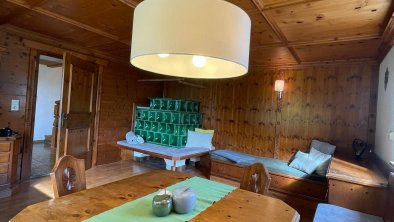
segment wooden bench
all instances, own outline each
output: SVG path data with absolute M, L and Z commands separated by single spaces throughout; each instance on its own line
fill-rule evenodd
M 275 197 L 284 201 L 297 210 L 303 217 L 312 219 L 318 203 L 327 201 L 328 183 L 326 182 L 312 180 L 270 171 L 270 175 L 272 179 L 268 195 Z M 244 165 L 241 165 L 211 158 L 210 173 L 210 179 L 234 185 L 238 185 L 242 178 Z

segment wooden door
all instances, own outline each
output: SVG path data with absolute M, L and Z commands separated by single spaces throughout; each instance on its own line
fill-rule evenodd
M 80 159 L 84 159 L 85 163 L 86 169 L 90 168 L 92 164 L 92 154 L 93 144 L 96 103 L 98 75 L 98 67 L 96 64 L 86 61 L 80 59 L 65 52 L 64 57 L 64 78 L 61 105 L 59 139 L 57 155 L 57 159 L 64 155 L 70 155 Z

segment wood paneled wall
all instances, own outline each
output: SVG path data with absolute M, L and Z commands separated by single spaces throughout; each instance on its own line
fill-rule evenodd
M 372 64 L 364 64 L 353 64 L 329 65 L 321 65 L 299 68 L 284 68 L 255 70 L 244 76 L 239 78 L 224 80 L 206 80 L 194 81 L 207 87 L 203 89 L 175 83 L 165 83 L 165 96 L 170 97 L 196 100 L 201 101 L 200 107 L 203 114 L 203 127 L 215 129 L 214 146 L 218 148 L 225 148 L 261 156 L 274 157 L 287 161 L 296 150 L 308 150 L 310 142 L 315 138 L 338 145 L 337 154 L 351 155 L 351 142 L 356 138 L 373 142 L 374 134 L 376 107 L 376 89 L 377 67 Z M 281 106 L 281 110 L 278 110 L 277 95 L 274 91 L 274 83 L 275 79 L 285 79 L 285 89 Z
M 29 61 L 29 49 L 23 46 L 23 45 L 19 40 L 18 36 L 3 32 L 0 32 L 0 46 L 5 50 L 0 53 L 0 128 L 9 127 L 18 132 L 23 133 L 25 121 L 25 109 L 26 99 L 27 81 Z M 11 99 L 20 99 L 20 110 L 17 112 L 11 112 Z
M 104 68 L 102 79 L 100 107 L 99 135 L 97 143 L 98 145 L 97 164 L 101 164 L 116 161 L 120 159 L 120 152 L 115 146 L 116 142 L 124 137 L 126 132 L 130 130 L 132 117 L 132 107 L 133 103 L 147 103 L 149 97 L 153 96 L 158 97 L 162 96 L 163 88 L 163 83 L 147 83 L 137 82 L 138 79 L 146 77 L 146 73 L 141 73 L 127 65 L 111 62 Z M 0 31 L 0 128 L 9 126 L 23 136 L 26 122 L 25 114 L 27 86 L 30 49 L 22 44 L 22 38 L 17 35 L 4 31 Z M 11 99 L 20 99 L 20 110 L 17 112 L 10 112 Z
M 97 163 L 102 164 L 120 160 L 120 150 L 116 146 L 116 142 L 124 138 L 126 133 L 131 130 L 133 107 L 133 103 L 140 104 L 148 104 L 148 97 L 161 97 L 163 90 L 163 83 L 159 82 L 149 83 L 137 82 L 138 79 L 145 78 L 147 77 L 142 74 L 136 72 L 130 72 L 133 70 L 130 66 L 111 63 L 104 70 L 102 82 L 102 87 L 100 109 L 99 137 L 98 144 L 98 150 Z

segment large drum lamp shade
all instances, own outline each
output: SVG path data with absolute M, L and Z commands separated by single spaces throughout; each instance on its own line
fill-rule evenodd
M 228 2 L 220 0 L 145 0 L 136 7 L 134 14 L 131 53 L 130 60 L 131 64 L 141 69 L 161 74 L 180 77 L 209 79 L 234 77 L 243 75 L 248 72 L 250 37 L 251 22 L 249 16 L 240 8 Z

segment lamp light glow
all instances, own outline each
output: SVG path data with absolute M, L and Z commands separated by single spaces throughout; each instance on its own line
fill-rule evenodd
M 167 53 L 162 53 L 157 55 L 161 58 L 165 58 L 169 57 L 169 54 Z
M 247 13 L 237 6 L 229 2 L 221 0 L 144 0 L 134 9 L 133 27 L 130 62 L 133 66 L 148 71 L 160 74 L 188 78 L 215 79 L 236 77 L 248 73 L 251 25 L 251 21 Z
M 284 90 L 284 80 L 276 80 L 275 83 L 275 91 L 278 92 L 283 92 Z
M 274 88 L 277 93 L 278 91 L 278 99 L 280 100 L 282 99 L 282 95 L 284 90 L 284 84 L 285 84 L 284 80 L 277 80 L 276 79 Z
M 203 56 L 193 56 L 192 61 L 193 65 L 198 68 L 201 68 L 205 66 L 207 62 L 207 59 Z

